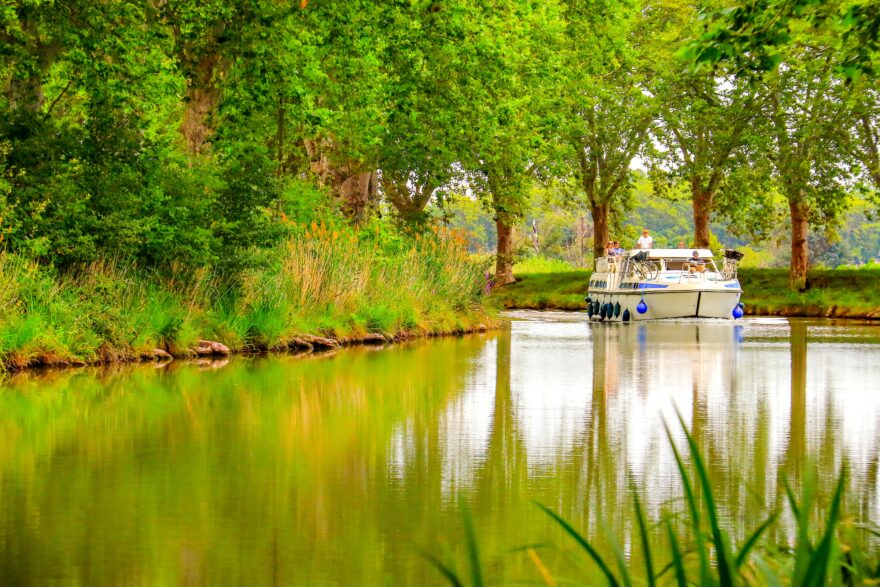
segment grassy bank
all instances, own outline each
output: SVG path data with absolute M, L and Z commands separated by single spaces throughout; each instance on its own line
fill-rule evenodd
M 811 289 L 802 293 L 788 289 L 788 271 L 783 269 L 740 269 L 739 276 L 744 290 L 743 299 L 747 314 L 814 317 L 880 318 L 880 268 L 851 270 L 815 270 L 810 273 Z M 496 289 L 493 294 L 506 308 L 580 310 L 585 308 L 585 298 L 590 271 L 565 271 L 542 273 L 514 272 L 518 282 Z
M 12 254 L 0 254 L 0 362 L 4 368 L 108 362 L 156 358 L 158 348 L 175 356 L 191 356 L 202 340 L 219 341 L 233 352 L 276 350 L 355 342 L 462 332 L 485 328 L 493 323 L 494 302 L 484 295 L 483 268 L 474 263 L 456 240 L 444 235 L 386 243 L 351 231 L 342 233 L 314 225 L 275 248 L 259 268 L 250 269 L 230 280 L 205 271 L 161 272 L 140 270 L 131 264 L 104 262 L 78 267 L 61 273 Z

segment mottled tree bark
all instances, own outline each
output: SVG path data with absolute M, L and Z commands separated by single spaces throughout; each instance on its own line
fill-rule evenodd
M 694 247 L 699 248 L 708 248 L 710 244 L 710 236 L 709 221 L 713 198 L 712 192 L 702 188 L 700 179 L 697 178 L 692 181 L 692 199 L 694 226 Z
M 343 180 L 339 186 L 337 193 L 342 203 L 342 211 L 357 225 L 361 224 L 367 217 L 370 209 L 375 202 L 377 191 L 377 183 L 376 172 L 370 171 L 355 174 Z
M 201 56 L 193 68 L 191 76 L 188 80 L 185 96 L 185 108 L 181 131 L 185 139 L 187 151 L 191 154 L 201 154 L 207 152 L 210 147 L 210 139 L 214 131 L 213 115 L 220 101 L 221 91 L 219 80 L 226 67 L 226 63 L 219 53 L 212 53 Z
M 802 199 L 794 199 L 790 201 L 791 225 L 791 250 L 790 283 L 792 289 L 805 290 L 807 286 L 806 282 L 809 265 L 808 235 L 809 205 Z
M 880 188 L 880 146 L 878 146 L 877 123 L 872 121 L 869 116 L 863 115 L 859 119 L 860 125 L 857 130 L 861 137 L 863 145 L 862 155 L 861 159 L 874 183 L 876 187 Z
M 319 185 L 327 187 L 338 201 L 342 210 L 355 224 L 359 224 L 366 219 L 370 210 L 377 205 L 378 177 L 376 171 L 364 171 L 362 167 L 351 162 L 338 163 L 331 159 L 333 144 L 329 138 L 313 140 L 309 139 L 302 141 L 310 161 L 310 170 L 317 178 Z
M 5 98 L 12 109 L 19 109 L 31 112 L 39 112 L 46 100 L 43 89 L 42 78 L 55 61 L 62 48 L 59 42 L 51 40 L 47 42 L 37 41 L 31 46 L 22 47 L 29 53 L 29 58 L 23 62 L 15 64 L 16 71 L 10 76 L 4 89 Z M 0 43 L 8 43 L 10 47 L 21 43 L 16 39 L 0 30 Z M 30 21 L 23 21 L 22 26 L 29 34 L 37 35 L 37 23 Z
M 512 244 L 512 227 L 510 222 L 500 215 L 496 218 L 497 240 L 496 268 L 495 275 L 495 285 L 499 286 L 515 282 L 512 272 L 513 261 Z
M 381 183 L 384 194 L 392 205 L 401 219 L 407 224 L 415 225 L 422 224 L 427 218 L 425 209 L 433 194 L 435 188 L 429 184 L 419 184 L 407 177 L 387 173 L 383 171 Z
M 609 239 L 609 229 L 608 225 L 609 207 L 608 203 L 599 203 L 591 201 L 590 207 L 594 227 L 593 246 L 593 255 L 595 259 L 605 256 L 605 246 Z
M 10 79 L 5 91 L 6 98 L 9 105 L 14 109 L 20 109 L 32 112 L 38 112 L 44 103 L 45 99 L 42 89 L 42 82 L 40 76 L 36 72 L 23 79 L 19 79 L 14 76 Z

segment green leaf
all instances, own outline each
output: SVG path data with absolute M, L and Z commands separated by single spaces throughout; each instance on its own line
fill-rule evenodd
M 691 526 L 696 544 L 696 549 L 700 563 L 700 585 L 711 585 L 715 583 L 710 572 L 711 566 L 701 526 L 700 508 L 694 492 L 690 477 L 687 472 L 686 466 L 677 446 L 674 441 L 669 425 L 664 420 L 664 427 L 678 467 L 685 493 L 686 501 L 689 509 Z
M 664 520 L 672 554 L 672 564 L 675 571 L 676 582 L 679 587 L 688 587 L 684 567 L 682 554 L 678 546 L 679 541 L 671 522 L 668 517 Z
M 778 514 L 774 512 L 757 528 L 745 542 L 738 555 L 735 562 L 735 568 L 739 569 L 746 561 L 750 552 L 757 543 L 760 537 L 776 519 Z
M 720 583 L 722 587 L 733 587 L 733 577 L 730 564 L 731 554 L 725 532 L 721 528 L 712 488 L 707 470 L 696 442 L 686 426 L 682 416 L 678 412 L 678 418 L 686 437 L 691 450 L 691 455 L 695 465 L 706 505 L 712 534 Z
M 654 587 L 655 580 L 651 550 L 646 518 L 641 505 L 638 490 L 633 486 L 631 486 L 631 492 L 633 496 L 634 506 L 644 555 L 648 586 Z
M 598 566 L 607 579 L 609 584 L 615 587 L 619 587 L 619 583 L 604 560 L 587 540 L 579 533 L 565 520 L 555 512 L 546 506 L 538 502 L 534 502 L 537 506 L 555 521 L 582 547 Z
M 466 543 L 468 557 L 471 573 L 472 587 L 482 587 L 483 583 L 477 540 L 470 510 L 462 497 L 459 502 L 465 531 Z

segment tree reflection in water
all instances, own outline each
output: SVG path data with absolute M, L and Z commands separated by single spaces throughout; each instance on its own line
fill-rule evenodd
M 674 423 L 676 407 L 693 430 L 708 462 L 720 507 L 733 535 L 740 538 L 768 508 L 782 505 L 782 479 L 797 485 L 808 455 L 813 455 L 822 489 L 827 490 L 844 458 L 851 462 L 851 500 L 856 517 L 878 519 L 878 444 L 880 421 L 880 330 L 857 324 L 755 319 L 742 322 L 664 322 L 623 325 L 588 325 L 580 315 L 523 314 L 513 318 L 509 331 L 474 337 L 431 341 L 379 351 L 357 350 L 322 359 L 235 359 L 220 369 L 203 371 L 197 365 L 175 364 L 161 371 L 150 368 L 65 371 L 9 378 L 0 394 L 0 564 L 6 582 L 155 583 L 268 583 L 307 584 L 436 583 L 439 577 L 416 553 L 423 546 L 453 561 L 463 556 L 458 496 L 470 503 L 483 552 L 498 579 L 540 580 L 530 557 L 516 546 L 543 544 L 536 552 L 546 564 L 568 569 L 575 564 L 557 527 L 528 500 L 536 499 L 555 509 L 602 545 L 604 524 L 628 546 L 635 536 L 627 483 L 642 486 L 647 513 L 656 521 L 663 510 L 681 508 L 679 476 L 665 437 L 663 419 Z

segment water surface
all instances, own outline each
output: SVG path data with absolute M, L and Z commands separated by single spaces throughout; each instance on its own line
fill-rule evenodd
M 502 579 L 540 581 L 533 554 L 562 579 L 590 567 L 530 499 L 553 507 L 602 544 L 604 524 L 628 547 L 634 529 L 627 487 L 632 479 L 641 488 L 651 518 L 680 507 L 680 481 L 663 425 L 667 421 L 680 441 L 676 410 L 692 429 L 707 459 L 730 533 L 742 537 L 769 509 L 783 506 L 782 479 L 797 487 L 812 462 L 826 493 L 844 460 L 851 470 L 850 506 L 856 518 L 880 520 L 877 471 L 880 440 L 880 327 L 853 322 L 759 319 L 734 322 L 664 322 L 624 325 L 587 324 L 581 314 L 512 313 L 510 327 L 498 333 L 422 342 L 380 350 L 350 349 L 331 356 L 236 358 L 229 362 L 65 371 L 10 376 L 0 390 L 0 583 L 87 585 L 216 585 L 220 584 L 367 585 L 441 584 L 441 576 L 417 553 L 423 548 L 451 562 L 462 561 L 460 499 L 471 509 L 489 573 Z M 786 540 L 784 522 L 774 539 Z

